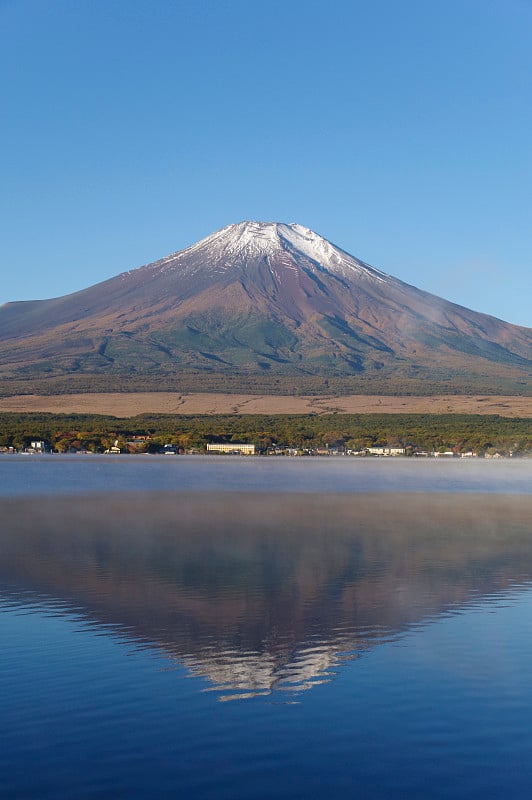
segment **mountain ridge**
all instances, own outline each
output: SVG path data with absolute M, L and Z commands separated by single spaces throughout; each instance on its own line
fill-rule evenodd
M 532 330 L 460 306 L 412 286 L 360 260 L 298 223 L 246 221 L 226 226 L 185 249 L 69 295 L 50 299 L 9 303 L 0 308 L 0 377 L 7 381 L 61 377 L 88 375 L 122 378 L 157 376 L 176 381 L 192 375 L 263 376 L 350 379 L 351 385 L 357 376 L 370 386 L 372 379 L 390 379 L 392 388 L 399 375 L 414 380 L 435 379 L 452 383 L 454 391 L 470 379 L 481 390 L 511 385 L 530 391 L 532 371 Z

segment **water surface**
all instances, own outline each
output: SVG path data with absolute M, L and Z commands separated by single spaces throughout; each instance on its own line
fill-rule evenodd
M 165 490 L 313 492 L 359 492 L 392 491 L 532 493 L 532 459 L 487 460 L 483 459 L 316 457 L 154 456 L 17 455 L 0 457 L 0 496 L 20 496 L 30 494 L 56 494 L 138 490 Z
M 49 458 L 0 461 L 1 476 L 13 469 L 31 472 L 34 494 L 4 484 L 0 510 L 0 710 L 4 732 L 0 761 L 4 796 L 11 798 L 103 797 L 278 798 L 324 797 L 407 798 L 529 797 L 531 790 L 532 641 L 532 502 L 526 469 L 506 472 L 512 491 L 494 493 L 495 471 L 454 464 L 428 466 L 320 461 L 277 467 L 258 460 L 160 459 L 73 460 Z M 216 491 L 209 485 L 227 467 L 226 482 Z M 460 470 L 466 486 L 454 491 Z

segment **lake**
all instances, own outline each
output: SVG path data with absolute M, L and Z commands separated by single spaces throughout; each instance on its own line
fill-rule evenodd
M 0 456 L 0 710 L 4 730 L 0 752 L 3 798 L 300 798 L 304 797 L 419 798 L 529 798 L 532 792 L 532 711 L 532 462 L 486 462 L 316 458 Z

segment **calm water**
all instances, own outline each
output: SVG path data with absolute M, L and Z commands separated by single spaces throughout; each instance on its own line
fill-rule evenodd
M 520 462 L 493 463 L 259 459 L 0 457 L 0 715 L 3 731 L 0 760 L 1 798 L 341 798 L 530 798 L 532 791 L 532 464 Z
M 213 456 L 35 456 L 0 456 L 0 496 L 79 493 L 114 490 L 212 490 L 302 492 L 349 492 L 402 491 L 532 493 L 532 460 L 422 459 L 397 459 L 342 457 L 320 458 L 257 458 Z

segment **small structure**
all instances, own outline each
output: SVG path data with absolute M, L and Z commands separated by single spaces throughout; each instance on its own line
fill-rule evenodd
M 116 439 L 113 446 L 112 446 L 104 451 L 104 454 L 121 454 L 121 448 L 120 448 L 118 443 L 118 439 Z
M 33 440 L 35 441 L 31 441 L 30 446 L 31 449 L 37 452 L 45 452 L 46 448 L 46 443 L 42 440 Z
M 210 453 L 234 454 L 245 455 L 255 455 L 255 444 L 235 443 L 207 443 L 207 452 Z
M 30 454 L 42 454 L 49 451 L 49 449 L 45 441 L 41 440 L 32 440 L 29 446 L 25 448 L 23 452 Z

